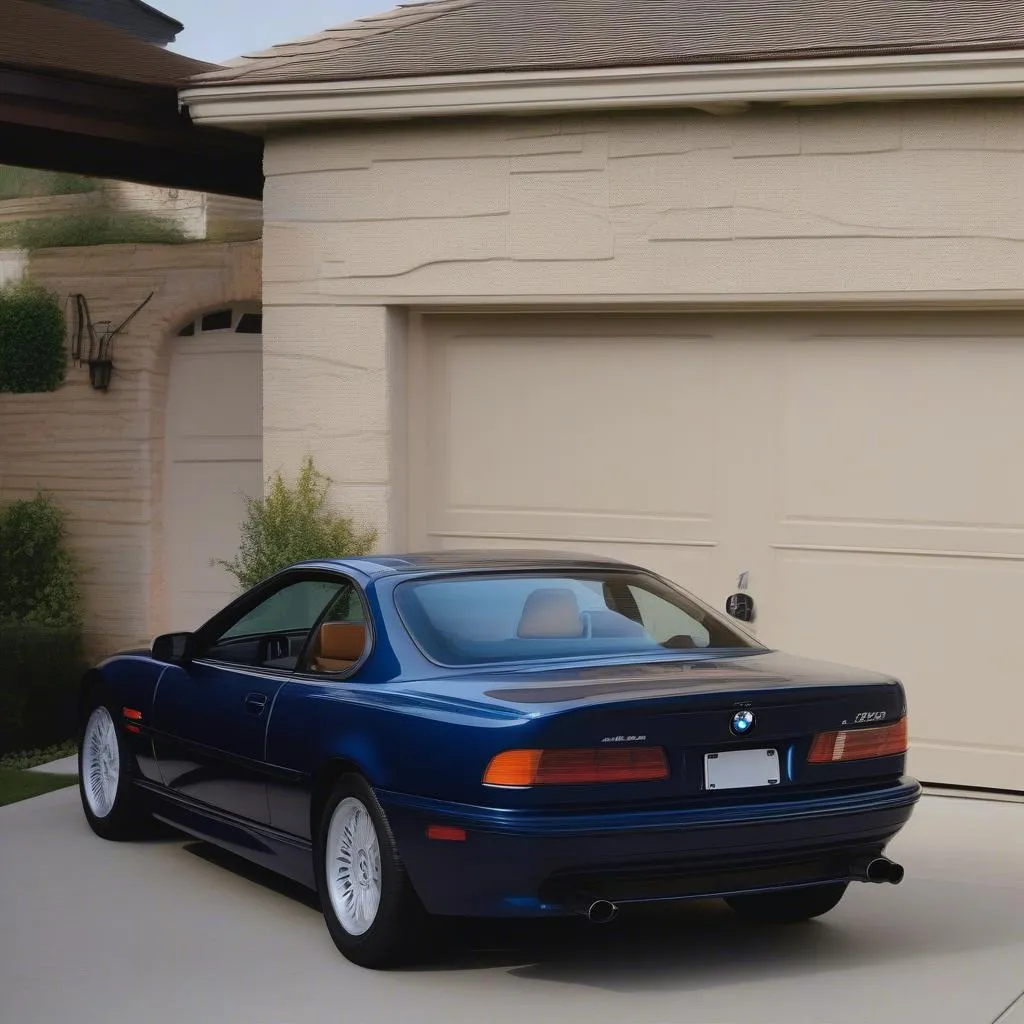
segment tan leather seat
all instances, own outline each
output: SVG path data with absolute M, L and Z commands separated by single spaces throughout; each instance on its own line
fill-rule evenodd
M 531 593 L 525 602 L 523 611 L 517 630 L 518 638 L 574 638 L 583 636 L 584 626 L 575 594 L 569 588 L 541 588 Z
M 366 641 L 366 628 L 362 623 L 340 622 L 324 622 L 320 628 L 317 647 L 313 659 L 313 665 L 316 671 L 334 673 L 345 671 L 350 668 L 362 657 Z

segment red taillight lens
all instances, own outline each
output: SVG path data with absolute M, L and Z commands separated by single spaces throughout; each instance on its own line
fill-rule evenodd
M 850 761 L 904 754 L 909 748 L 907 721 L 905 717 L 898 722 L 884 727 L 837 731 L 819 734 L 815 737 L 808 758 L 808 763 L 828 763 Z
M 569 785 L 614 782 L 638 782 L 668 778 L 669 772 L 665 751 L 659 747 L 625 747 L 539 750 L 534 749 L 506 751 L 494 757 L 489 764 L 483 778 L 485 785 L 519 787 L 539 785 Z

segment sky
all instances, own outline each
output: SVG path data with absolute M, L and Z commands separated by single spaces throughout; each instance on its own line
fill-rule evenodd
M 186 27 L 169 49 L 205 61 L 216 63 L 318 32 L 329 27 L 336 27 L 359 17 L 398 6 L 399 0 L 288 0 L 278 0 L 147 0 L 151 5 L 182 22 Z

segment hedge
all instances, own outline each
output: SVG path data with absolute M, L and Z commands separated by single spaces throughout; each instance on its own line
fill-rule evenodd
M 78 686 L 86 667 L 83 656 L 80 630 L 74 627 L 58 627 L 21 623 L 0 624 L 0 755 L 11 751 L 47 746 L 64 741 L 76 733 L 77 697 Z
M 0 290 L 0 392 L 24 393 L 53 391 L 64 381 L 67 361 L 65 346 L 65 320 L 57 296 L 31 283 L 20 283 Z

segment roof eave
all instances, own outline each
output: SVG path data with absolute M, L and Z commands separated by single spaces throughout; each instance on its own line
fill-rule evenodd
M 320 122 L 371 121 L 412 118 L 544 114 L 615 109 L 697 108 L 720 113 L 741 110 L 753 103 L 812 105 L 860 102 L 1024 96 L 1024 49 L 998 51 L 856 58 L 840 58 L 576 71 L 496 73 L 309 83 L 250 84 L 239 83 L 196 83 L 183 89 L 180 95 L 195 122 L 259 133 L 279 127 Z

